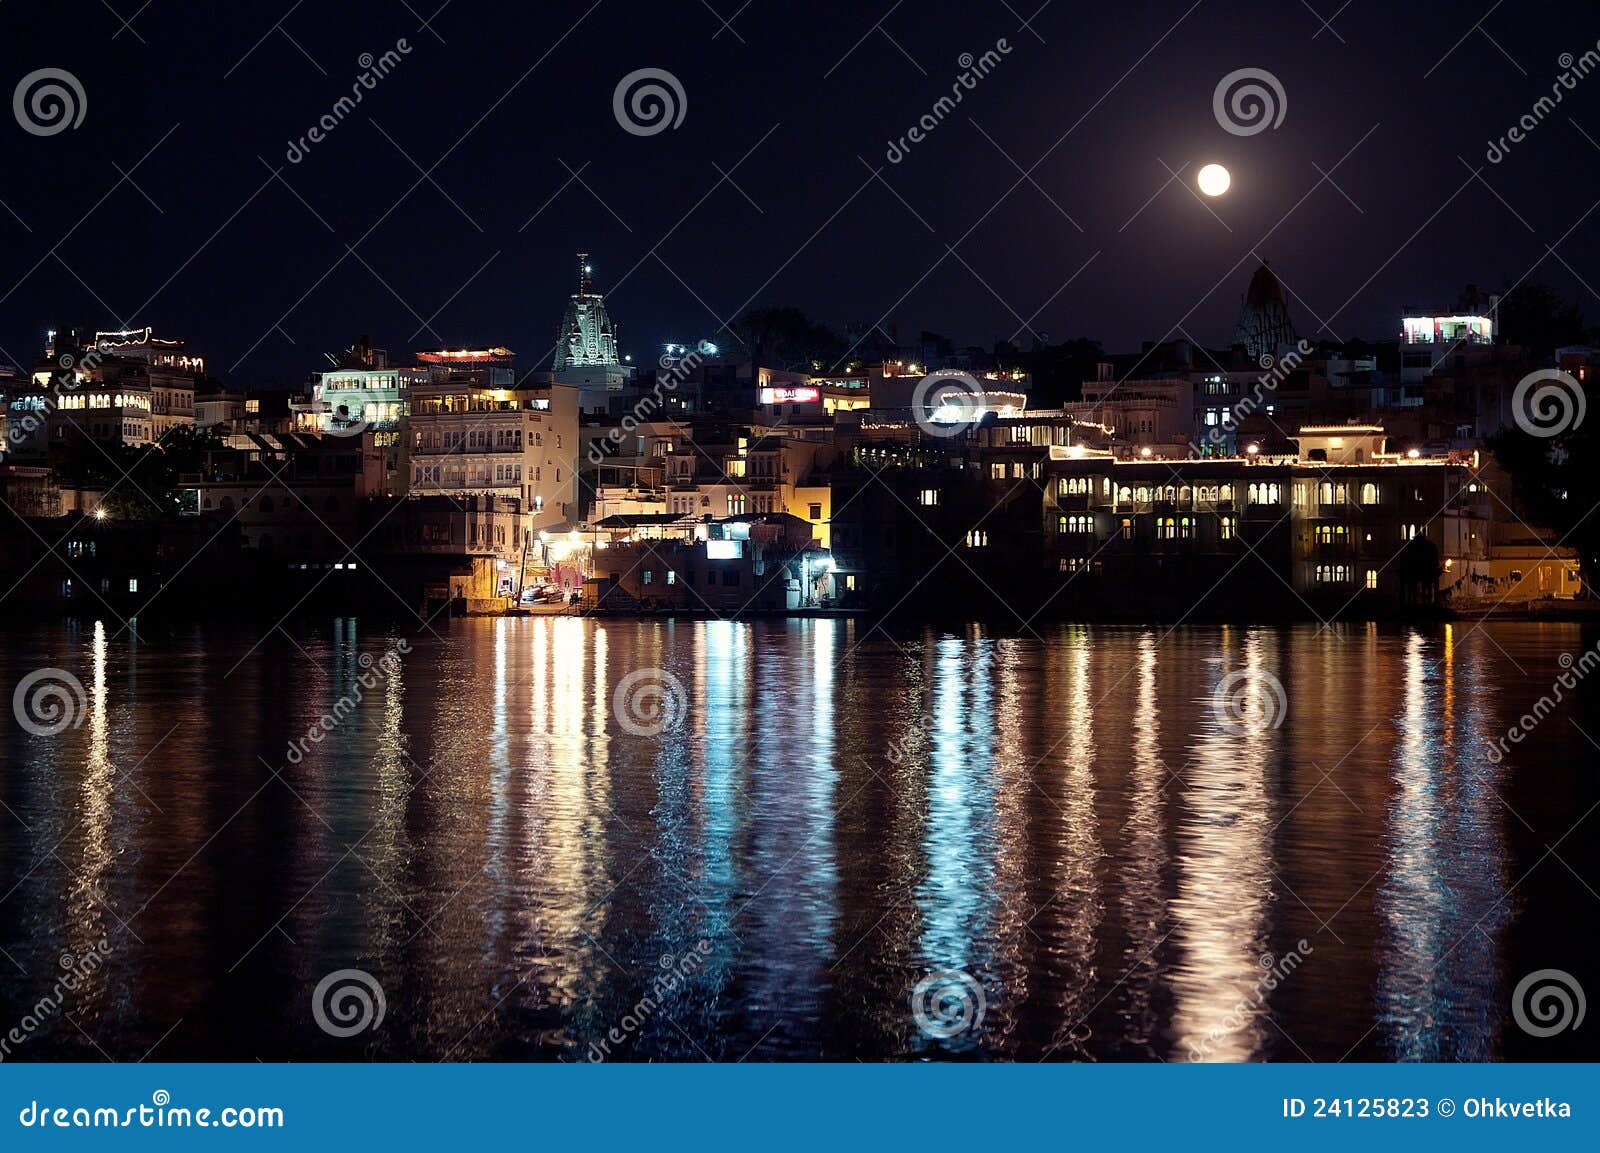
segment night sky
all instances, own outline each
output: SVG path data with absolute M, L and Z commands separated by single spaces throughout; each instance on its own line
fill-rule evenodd
M 522 5 L 426 0 L 216 6 L 133 0 L 12 0 L 0 6 L 7 90 L 35 68 L 66 68 L 88 95 L 82 125 L 47 137 L 0 123 L 0 238 L 4 244 L 0 347 L 11 361 L 32 364 L 48 325 L 143 323 L 190 340 L 217 374 L 242 385 L 295 384 L 362 333 L 393 352 L 441 344 L 506 343 L 526 367 L 548 359 L 578 249 L 588 250 L 628 352 L 653 360 L 662 341 L 702 339 L 750 306 L 791 304 L 841 329 L 850 321 L 897 323 L 903 340 L 929 328 L 964 343 L 1094 336 L 1115 352 L 1182 332 L 1225 346 L 1257 251 L 1283 278 L 1301 334 L 1392 339 L 1405 304 L 1450 304 L 1467 281 L 1489 288 L 1543 280 L 1600 320 L 1600 221 L 1600 70 L 1494 166 L 1484 152 L 1556 84 L 1562 54 L 1596 48 L 1600 15 L 1591 1 L 1349 2 L 1326 30 L 1340 0 L 1050 3 L 1022 29 L 1037 0 L 832 4 L 570 0 Z M 626 73 L 652 66 L 675 74 L 687 95 L 682 124 L 646 138 L 623 131 L 613 114 L 613 91 Z M 1225 133 L 1212 110 L 1222 76 L 1248 66 L 1273 72 L 1288 96 L 1282 124 L 1249 137 Z M 979 56 L 1003 37 L 1012 50 L 899 165 L 884 154 L 958 80 L 962 53 Z M 297 165 L 285 151 L 358 82 L 362 53 L 380 54 L 404 37 L 412 51 Z M 1207 208 L 1191 193 L 1196 168 L 1211 160 L 1232 169 L 1234 190 Z

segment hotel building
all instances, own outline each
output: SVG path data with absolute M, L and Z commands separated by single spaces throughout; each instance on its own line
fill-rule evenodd
M 543 378 L 515 383 L 511 352 L 503 348 L 418 354 L 430 369 L 430 380 L 410 387 L 408 437 L 411 496 L 460 496 L 470 494 L 517 499 L 524 518 L 523 540 L 539 531 L 566 528 L 577 518 L 578 389 Z

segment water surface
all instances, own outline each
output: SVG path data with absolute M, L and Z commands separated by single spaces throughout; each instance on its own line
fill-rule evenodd
M 1596 818 L 1600 686 L 1580 685 L 1497 763 L 1490 747 L 1596 637 L 1578 626 L 1052 628 L 1039 635 L 881 629 L 850 621 L 680 622 L 550 619 L 460 621 L 404 640 L 378 620 L 303 621 L 265 635 L 217 626 L 11 625 L 0 637 L 0 689 L 45 666 L 67 670 L 84 686 L 81 725 L 41 737 L 0 715 L 0 1031 L 26 1016 L 67 964 L 105 942 L 106 959 L 6 1059 L 656 1059 L 1461 1060 L 1594 1058 L 1594 1027 L 1537 1040 L 1509 1015 L 1512 986 L 1528 971 L 1559 967 L 1595 992 Z M 318 1028 L 312 991 L 330 971 L 368 972 L 385 992 L 382 1024 L 343 1039 Z M 619 722 L 612 697 L 625 676 L 663 668 L 684 688 L 682 717 L 656 737 Z M 1286 709 L 1277 727 L 1232 725 L 1212 697 L 1228 674 L 1254 671 L 1281 681 Z M 929 973 L 964 974 L 963 995 L 982 1020 L 947 1037 L 930 1035 L 912 1012 L 913 988 Z

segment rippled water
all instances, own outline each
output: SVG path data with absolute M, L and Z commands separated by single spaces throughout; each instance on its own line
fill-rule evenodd
M 1147 1060 L 1594 1058 L 1596 1027 L 1535 1039 L 1512 1021 L 1511 989 L 1526 972 L 1553 967 L 1600 991 L 1595 959 L 1597 788 L 1600 683 L 1580 685 L 1497 764 L 1489 748 L 1595 637 L 1574 625 L 1462 624 L 1432 628 L 1058 628 L 1038 636 L 880 630 L 859 621 L 651 622 L 550 619 L 468 621 L 405 642 L 377 621 L 306 622 L 263 636 L 212 626 L 44 626 L 0 632 L 0 689 L 47 665 L 82 682 L 79 727 L 40 737 L 0 714 L 0 1032 L 34 1011 L 62 973 L 105 941 L 105 956 L 5 1059 L 786 1059 L 957 1057 Z M 343 968 L 368 972 L 384 993 L 382 1022 L 346 1039 L 320 1029 L 312 1004 L 318 981 Z M 684 687 L 682 718 L 657 737 L 618 723 L 612 696 L 630 672 L 661 668 Z M 1286 712 L 1277 728 L 1229 725 L 1211 697 L 1230 672 L 1267 671 L 1283 683 Z M 913 1011 L 913 989 L 930 973 L 949 974 L 935 993 Z

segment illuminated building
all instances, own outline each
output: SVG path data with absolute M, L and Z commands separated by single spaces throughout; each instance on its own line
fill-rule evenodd
M 981 427 L 961 442 L 932 444 L 929 438 L 885 439 L 864 428 L 846 467 L 834 470 L 833 550 L 840 576 L 854 575 L 863 606 L 889 608 L 904 599 L 923 609 L 987 603 L 1098 614 L 1240 610 L 1294 616 L 1436 603 L 1469 604 L 1576 596 L 1580 588 L 1574 551 L 1520 537 L 1491 490 L 1509 490 L 1509 480 L 1478 453 L 1392 453 L 1384 429 L 1371 425 L 1304 426 L 1294 435 L 1295 451 L 1200 459 L 1166 459 L 1106 447 L 1112 442 L 1099 425 L 1072 425 L 1053 412 Z
M 822 549 L 828 547 L 831 502 L 828 469 L 839 453 L 830 436 L 814 438 L 804 435 L 806 430 L 777 424 L 765 429 L 707 419 L 695 423 L 670 421 L 641 424 L 616 439 L 591 428 L 585 454 L 585 499 L 590 502 L 585 518 L 592 522 L 615 516 L 662 515 L 697 518 L 787 513 L 812 526 L 813 537 Z
M 1242 299 L 1234 343 L 1242 346 L 1250 359 L 1260 362 L 1267 357 L 1277 357 L 1283 349 L 1297 345 L 1297 337 L 1283 294 L 1282 286 L 1268 265 L 1262 264 L 1255 272 Z
M 540 529 L 555 528 L 577 517 L 578 389 L 549 381 L 514 384 L 510 350 L 496 348 L 419 354 L 418 359 L 430 366 L 430 380 L 411 386 L 408 425 L 411 496 L 475 494 L 518 499 L 524 518 L 521 545 Z
M 1459 372 L 1470 369 L 1492 355 L 1498 333 L 1499 296 L 1481 294 L 1474 285 L 1468 285 L 1453 310 L 1406 308 L 1402 317 L 1401 346 L 1401 383 L 1398 389 L 1384 390 L 1373 398 L 1376 404 L 1403 408 L 1423 406 L 1426 401 L 1426 392 L 1422 385 L 1427 378 L 1446 371 Z
M 611 395 L 623 391 L 631 371 L 621 363 L 615 326 L 605 306 L 603 296 L 594 291 L 591 266 L 586 253 L 578 253 L 578 290 L 569 300 L 558 331 L 553 369 L 558 383 L 575 387 L 580 393 L 579 402 L 582 412 L 606 411 Z
M 81 330 L 49 330 L 44 356 L 26 381 L 7 390 L 8 419 L 16 438 L 8 442 L 12 451 L 26 456 L 42 454 L 47 443 L 65 445 L 79 435 L 98 442 L 135 446 L 153 443 L 177 426 L 194 424 L 194 387 L 204 362 L 184 352 L 182 341 L 157 339 L 146 329 L 88 334 Z
M 316 374 L 310 399 L 292 403 L 295 430 L 333 436 L 350 436 L 370 432 L 377 447 L 385 451 L 386 494 L 401 495 L 408 476 L 403 431 L 410 387 L 430 379 L 430 366 L 390 366 L 386 350 L 373 348 L 365 336 L 339 358 L 336 368 Z M 441 353 L 427 353 L 423 356 L 440 357 Z
M 205 374 L 204 358 L 187 352 L 183 340 L 157 338 L 149 326 L 140 329 L 113 331 L 96 331 L 92 347 L 106 360 L 138 361 L 145 365 L 144 373 L 151 403 L 149 422 L 152 439 L 159 440 L 173 427 L 194 424 L 194 398 L 196 382 Z
M 656 517 L 613 517 L 594 523 L 593 579 L 584 583 L 583 601 L 585 608 L 615 611 L 675 611 L 723 613 L 785 611 L 813 605 L 826 594 L 832 558 L 816 546 L 808 523 L 781 513 L 706 520 L 667 515 Z

